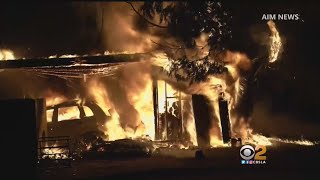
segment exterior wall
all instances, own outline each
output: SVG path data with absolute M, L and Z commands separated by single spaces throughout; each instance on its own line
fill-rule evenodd
M 37 132 L 37 137 L 47 137 L 48 135 L 47 123 L 46 114 L 46 103 L 45 99 L 36 99 L 36 112 L 37 118 L 36 122 Z
M 16 170 L 28 168 L 28 172 L 23 174 L 24 177 L 29 176 L 34 177 L 35 175 L 37 159 L 37 142 L 36 121 L 37 117 L 36 108 L 36 100 L 30 99 L 11 99 L 9 100 L 0 100 L 1 124 L 1 134 L 0 138 L 2 147 L 1 150 L 1 154 L 3 155 L 1 159 L 4 166 L 2 177 L 8 177 L 8 176 L 12 179 L 20 179 L 21 173 L 11 173 L 14 172 L 19 172 Z

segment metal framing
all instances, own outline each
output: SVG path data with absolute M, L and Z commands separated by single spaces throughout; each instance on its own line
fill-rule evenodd
M 38 157 L 40 165 L 45 164 L 46 167 L 52 166 L 53 162 L 58 163 L 60 167 L 63 165 L 69 167 L 71 166 L 72 157 L 71 156 L 70 140 L 71 140 L 69 136 L 58 136 L 54 137 L 40 137 L 38 140 Z M 59 152 L 55 153 L 54 152 L 46 153 L 45 150 L 47 149 L 63 149 L 63 152 Z M 67 157 L 65 158 L 61 158 L 62 156 Z M 55 143 L 54 144 L 54 145 L 51 144 Z
M 158 107 L 159 102 L 158 95 L 158 80 L 154 80 L 153 92 L 154 94 L 154 103 L 155 129 L 155 136 L 156 140 L 169 140 L 168 137 L 168 116 L 167 118 L 168 112 L 168 99 L 177 99 L 179 105 L 178 106 L 179 110 L 178 108 L 179 114 L 178 112 L 179 126 L 180 128 L 178 132 L 178 139 L 181 139 L 184 131 L 183 122 L 182 103 L 183 98 L 182 100 L 181 92 L 179 90 L 178 92 L 178 96 L 168 96 L 167 88 L 168 88 L 166 81 L 164 85 L 165 86 L 164 90 L 165 96 L 165 104 L 164 123 L 164 130 L 165 136 L 163 137 L 161 137 L 160 125 L 159 120 L 160 122 L 159 109 L 159 105 Z

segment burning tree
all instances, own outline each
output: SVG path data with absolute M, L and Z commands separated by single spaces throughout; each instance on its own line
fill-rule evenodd
M 226 45 L 231 36 L 231 31 L 229 27 L 230 17 L 219 2 L 212 2 L 208 1 L 198 2 L 173 2 L 147 1 L 137 10 L 132 3 L 128 2 L 136 13 L 146 22 L 157 28 L 166 28 L 168 33 L 177 39 L 179 43 L 178 45 L 168 43 L 157 45 L 164 47 L 165 50 L 172 51 L 167 54 L 182 54 L 178 57 L 174 58 L 170 58 L 171 64 L 169 71 L 169 75 L 173 75 L 179 80 L 190 80 L 191 82 L 199 82 L 205 80 L 209 75 L 216 74 L 220 74 L 226 71 L 222 62 L 217 59 L 219 59 L 218 55 L 225 50 Z M 198 52 L 191 58 L 187 55 L 188 51 L 197 49 L 201 51 L 208 51 L 201 54 Z M 205 44 L 200 46 L 195 40 L 201 36 L 205 36 L 206 40 Z M 184 70 L 184 76 L 178 71 L 182 69 Z M 156 21 L 160 23 L 153 23 Z
M 271 31 L 269 58 L 256 58 L 258 61 L 252 61 L 244 54 L 227 50 L 228 44 L 232 38 L 230 26 L 231 17 L 220 2 L 212 2 L 208 1 L 196 2 L 171 2 L 149 1 L 144 3 L 138 10 L 132 3 L 127 2 L 131 7 L 145 23 L 159 29 L 165 29 L 169 36 L 174 37 L 175 40 L 170 42 L 164 41 L 154 43 L 167 53 L 169 61 L 167 71 L 168 75 L 179 81 L 185 81 L 189 82 L 191 87 L 189 90 L 190 94 L 201 94 L 207 96 L 214 111 L 213 115 L 218 123 L 211 124 L 211 129 L 209 133 L 211 145 L 216 144 L 221 140 L 221 128 L 219 109 L 218 100 L 222 95 L 224 99 L 228 101 L 228 106 L 230 117 L 231 132 L 233 136 L 248 138 L 251 134 L 246 117 L 242 117 L 241 113 L 236 112 L 239 100 L 243 92 L 246 79 L 244 75 L 251 71 L 248 78 L 251 82 L 252 74 L 254 79 L 263 68 L 277 60 L 281 44 L 281 40 L 273 22 L 267 22 Z M 256 66 L 251 70 L 252 63 Z
M 227 116 L 229 115 L 219 113 L 219 109 L 215 106 L 222 94 L 224 98 L 224 93 L 228 91 L 227 96 L 236 96 L 228 86 L 234 86 L 234 84 L 239 83 L 239 75 L 237 71 L 235 62 L 227 67 L 225 57 L 228 52 L 225 47 L 228 41 L 231 37 L 231 31 L 229 27 L 230 17 L 219 2 L 177 2 L 169 3 L 150 1 L 145 3 L 137 10 L 132 3 L 128 2 L 134 11 L 147 23 L 158 28 L 166 28 L 168 33 L 176 40 L 172 43 L 164 42 L 162 43 L 154 42 L 163 48 L 169 56 L 169 60 L 167 72 L 169 76 L 173 77 L 179 81 L 181 80 L 189 82 L 192 87 L 192 83 L 195 88 L 191 88 L 190 94 L 199 94 L 207 96 L 212 107 L 215 107 L 214 110 L 209 110 L 209 113 L 213 113 L 215 123 L 211 121 L 210 117 L 206 117 L 207 125 L 202 126 L 206 128 L 201 130 L 200 126 L 197 127 L 198 131 L 204 131 L 204 137 L 199 137 L 204 140 L 206 145 L 212 145 L 218 142 L 220 145 L 221 136 L 221 125 L 226 123 L 219 124 L 221 119 L 228 122 L 226 132 L 222 132 L 224 136 L 223 140 L 225 144 L 229 138 L 229 118 L 226 119 L 219 116 Z M 193 98 L 196 107 L 201 104 L 204 99 Z M 231 71 L 237 72 L 234 78 L 229 71 Z M 230 104 L 230 107 L 235 105 L 234 99 Z M 227 82 L 227 79 L 232 79 L 231 82 Z M 235 58 L 231 58 L 231 61 L 235 61 Z

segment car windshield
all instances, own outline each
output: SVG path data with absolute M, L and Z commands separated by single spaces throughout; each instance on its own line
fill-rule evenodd
M 80 112 L 78 107 L 76 106 L 71 106 L 69 107 L 63 107 L 59 108 L 58 113 L 58 121 L 70 120 L 75 119 L 80 119 Z
M 83 106 L 83 107 L 85 114 L 86 117 L 90 117 L 94 115 L 92 111 L 89 107 L 85 106 Z

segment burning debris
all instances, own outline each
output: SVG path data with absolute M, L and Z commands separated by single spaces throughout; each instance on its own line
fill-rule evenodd
M 57 137 L 43 137 L 39 138 L 38 145 L 38 161 L 39 167 L 45 167 L 45 168 L 57 166 L 58 167 L 70 167 L 71 165 L 72 157 L 73 159 L 72 154 L 70 146 L 70 138 L 67 136 L 61 136 Z
M 281 50 L 282 46 L 282 44 L 280 36 L 275 24 L 272 20 L 271 20 L 267 22 L 269 28 L 271 32 L 270 41 L 269 58 L 269 62 L 272 63 L 276 61 L 279 57 L 279 54 Z
M 62 56 L 58 58 L 52 58 L 54 57 L 46 58 L 22 59 L 16 59 L 13 61 L 0 61 L 0 69 L 22 69 L 26 71 L 36 72 L 42 75 L 56 76 L 64 78 L 84 78 L 84 76 L 97 75 L 104 76 L 108 75 L 115 70 L 120 66 L 129 62 L 136 62 L 143 59 L 148 58 L 149 54 L 120 54 L 114 55 L 109 55 L 87 56 Z
M 153 144 L 152 146 L 151 142 L 150 142 L 143 140 L 121 139 L 117 139 L 119 140 L 104 142 L 106 141 L 102 141 L 93 145 L 90 149 L 83 154 L 84 159 L 85 158 L 97 158 L 101 159 L 108 158 L 117 158 L 138 157 L 150 157 L 154 150 Z

